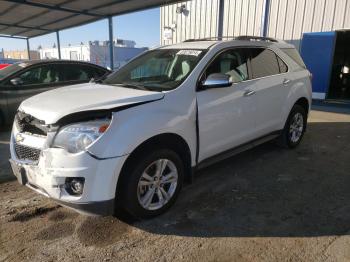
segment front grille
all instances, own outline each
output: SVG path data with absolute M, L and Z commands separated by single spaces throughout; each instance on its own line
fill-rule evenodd
M 40 154 L 41 150 L 39 149 L 34 148 L 22 145 L 15 143 L 14 147 L 18 159 L 23 160 L 38 161 Z
M 33 116 L 26 114 L 22 112 L 18 112 L 15 117 L 15 121 L 19 132 L 28 133 L 42 136 L 46 136 L 47 134 L 44 127 L 45 127 L 44 122 L 33 117 Z

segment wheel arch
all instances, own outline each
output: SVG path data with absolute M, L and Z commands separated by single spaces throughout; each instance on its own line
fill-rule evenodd
M 299 96 L 292 98 L 290 96 L 289 100 L 290 102 L 283 110 L 283 114 L 280 125 L 280 129 L 282 130 L 287 122 L 289 115 L 292 109 L 295 105 L 299 105 L 305 109 L 306 115 L 307 118 L 311 107 L 310 103 L 311 101 L 304 95 L 299 95 Z
M 303 107 L 307 115 L 308 115 L 310 108 L 309 102 L 307 98 L 306 97 L 302 97 L 300 98 L 295 102 L 293 106 L 295 105 L 299 105 Z
M 190 182 L 192 181 L 191 154 L 190 148 L 188 144 L 183 137 L 177 134 L 173 133 L 164 133 L 152 137 L 146 140 L 135 148 L 128 157 L 125 162 L 121 170 L 119 178 L 117 184 L 117 188 L 116 195 L 120 190 L 120 185 L 123 184 L 123 179 L 125 179 L 133 164 L 136 160 L 148 151 L 153 150 L 156 148 L 165 148 L 170 149 L 176 152 L 182 160 L 184 164 L 185 172 L 185 181 Z

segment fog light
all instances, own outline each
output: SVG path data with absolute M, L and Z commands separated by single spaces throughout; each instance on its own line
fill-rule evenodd
M 74 195 L 80 195 L 84 192 L 83 191 L 84 186 L 85 178 L 80 177 L 78 178 L 67 178 L 66 181 L 66 190 L 69 194 Z

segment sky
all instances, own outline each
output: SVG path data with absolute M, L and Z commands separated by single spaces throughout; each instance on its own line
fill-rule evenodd
M 147 10 L 113 17 L 113 28 L 114 38 L 118 38 L 136 41 L 137 47 L 150 47 L 159 45 L 160 39 L 160 9 L 157 8 Z M 66 46 L 69 44 L 73 45 L 96 40 L 108 40 L 108 23 L 107 19 L 105 19 L 94 23 L 61 31 L 60 34 L 61 47 Z M 56 33 L 30 39 L 30 46 L 31 50 L 36 50 L 40 44 L 43 47 L 52 47 L 56 41 Z M 3 48 L 6 50 L 22 50 L 26 49 L 26 41 L 16 39 L 0 38 L 0 49 Z

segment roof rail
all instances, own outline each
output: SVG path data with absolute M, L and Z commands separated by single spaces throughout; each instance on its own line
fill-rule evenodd
M 226 39 L 225 40 L 231 39 L 233 40 L 237 37 L 231 36 L 223 36 L 221 37 L 210 37 L 206 38 L 192 39 L 188 39 L 183 42 L 187 42 L 202 41 L 214 41 Z
M 278 42 L 278 40 L 274 38 L 268 37 L 255 36 L 251 36 L 247 35 L 248 36 L 239 36 L 234 39 L 237 40 L 242 40 L 253 41 L 251 40 L 256 41 L 265 41 L 274 42 Z
M 274 42 L 278 42 L 278 40 L 274 38 L 267 37 L 253 36 L 236 36 L 238 37 L 232 36 L 224 36 L 220 37 L 212 37 L 206 38 L 192 39 L 188 39 L 183 42 L 187 42 L 204 41 L 211 41 L 230 40 L 236 40 L 253 41 L 265 41 Z

